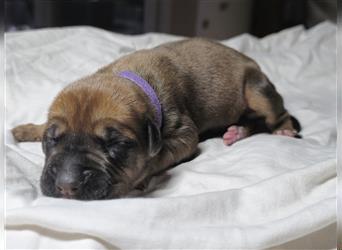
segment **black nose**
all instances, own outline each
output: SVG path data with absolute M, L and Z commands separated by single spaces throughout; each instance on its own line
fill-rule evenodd
M 71 175 L 64 174 L 59 176 L 58 176 L 56 180 L 56 188 L 61 195 L 62 193 L 62 196 L 68 198 L 76 195 L 80 190 L 81 186 L 81 182 Z

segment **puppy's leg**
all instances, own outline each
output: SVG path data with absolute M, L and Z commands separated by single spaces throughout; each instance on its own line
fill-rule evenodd
M 134 186 L 136 186 L 149 179 L 149 177 L 160 174 L 164 171 L 172 167 L 176 164 L 192 156 L 196 152 L 199 139 L 197 128 L 193 122 L 189 117 L 185 116 L 181 116 L 180 120 L 174 122 L 175 126 L 168 132 L 164 135 L 162 148 L 159 153 L 148 162 L 146 169 L 149 171 L 137 181 Z
M 32 123 L 28 124 L 20 125 L 12 129 L 11 131 L 15 139 L 19 142 L 29 142 L 42 141 L 42 139 L 45 127 L 45 124 L 38 125 L 36 124 L 30 124 Z
M 255 111 L 256 114 L 265 118 L 265 122 L 270 131 L 274 134 L 284 135 L 294 137 L 296 136 L 300 129 L 299 122 L 289 114 L 284 107 L 282 98 L 276 90 L 274 86 L 267 78 L 262 72 L 256 69 L 249 69 L 246 74 L 245 83 L 245 96 L 248 106 L 251 110 Z

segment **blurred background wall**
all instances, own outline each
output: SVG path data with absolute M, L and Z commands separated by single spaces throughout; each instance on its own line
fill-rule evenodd
M 332 0 L 5 0 L 5 28 L 7 32 L 48 27 L 54 27 L 84 25 L 89 25 L 125 34 L 139 34 L 149 32 L 159 32 L 187 36 L 199 36 L 217 39 L 225 39 L 243 33 L 250 33 L 258 37 L 264 36 L 295 25 L 302 24 L 307 28 L 327 19 L 336 23 L 337 13 L 337 0 Z

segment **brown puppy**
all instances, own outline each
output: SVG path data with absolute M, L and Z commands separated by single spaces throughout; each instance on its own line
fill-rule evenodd
M 14 137 L 19 141 L 42 141 L 46 160 L 41 179 L 41 188 L 43 193 L 49 196 L 79 199 L 103 199 L 123 196 L 143 183 L 153 176 L 162 172 L 194 154 L 196 150 L 200 135 L 209 130 L 237 124 L 243 125 L 230 127 L 224 135 L 224 143 L 230 144 L 248 135 L 261 131 L 293 136 L 299 128 L 298 122 L 288 114 L 283 105 L 283 100 L 274 87 L 253 60 L 232 49 L 217 43 L 202 39 L 190 39 L 182 41 L 165 44 L 149 50 L 142 50 L 123 57 L 93 74 L 71 84 L 60 92 L 50 107 L 47 122 L 41 125 L 30 124 L 18 126 L 12 130 Z M 162 127 L 156 125 L 157 110 L 146 93 L 132 81 L 120 76 L 120 72 L 128 70 L 133 72 L 147 81 L 154 89 L 162 108 Z M 258 129 L 261 120 L 262 130 Z

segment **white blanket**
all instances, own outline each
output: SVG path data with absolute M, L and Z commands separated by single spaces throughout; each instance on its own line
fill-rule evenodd
M 335 25 L 325 22 L 309 30 L 297 26 L 261 39 L 245 34 L 222 42 L 247 54 L 256 60 L 284 98 L 286 108 L 301 121 L 303 140 L 266 134 L 261 134 L 247 138 L 229 147 L 224 146 L 220 138 L 213 138 L 199 144 L 201 154 L 193 160 L 182 164 L 168 172 L 170 179 L 156 191 L 145 197 L 90 202 L 43 197 L 39 190 L 39 179 L 44 160 L 40 143 L 15 143 L 8 129 L 16 125 L 29 122 L 39 123 L 45 121 L 48 106 L 59 91 L 70 82 L 90 73 L 125 54 L 140 49 L 153 47 L 164 42 L 182 39 L 175 36 L 160 34 L 148 34 L 136 36 L 125 36 L 90 27 L 79 27 L 47 29 L 6 34 L 7 53 L 6 57 L 7 97 L 6 141 L 7 157 L 6 180 L 6 220 L 8 248 L 23 248 L 152 249 L 180 248 L 205 249 L 221 248 L 230 249 L 275 247 L 298 238 L 312 234 L 330 226 L 330 240 L 334 238 L 334 231 L 336 199 L 336 164 L 335 160 L 336 134 L 335 118 L 336 104 Z M 329 236 L 324 234 L 321 243 L 323 247 Z M 306 242 L 305 249 L 314 243 Z

